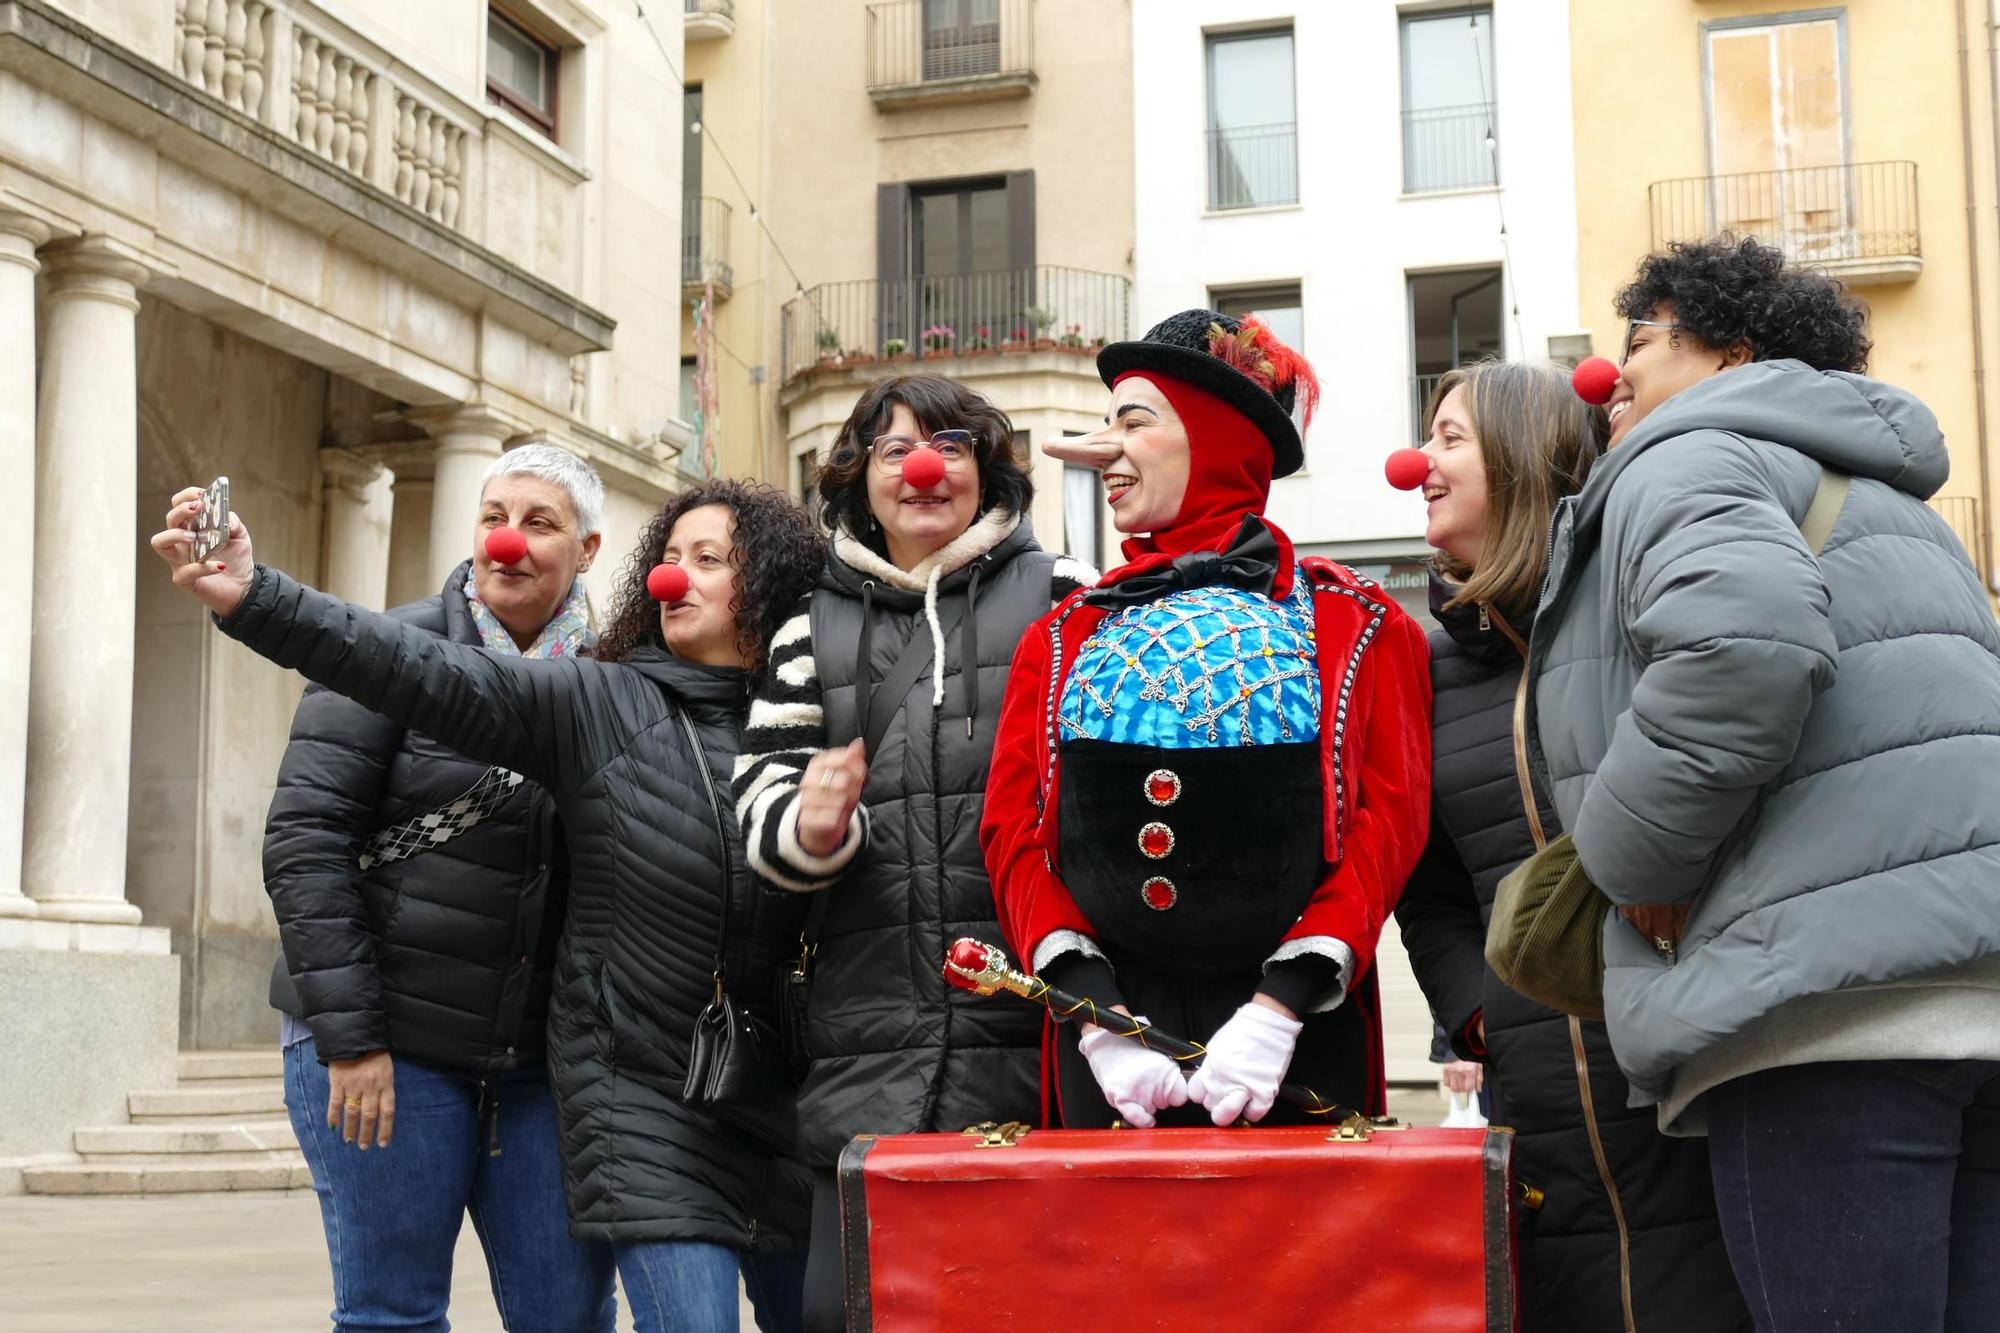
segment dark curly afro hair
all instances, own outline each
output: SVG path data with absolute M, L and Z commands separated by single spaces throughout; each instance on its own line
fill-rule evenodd
M 827 546 L 806 512 L 781 492 L 766 485 L 727 479 L 699 482 L 673 495 L 643 530 L 615 585 L 611 613 L 593 655 L 602 661 L 623 662 L 644 645 L 664 650 L 659 605 L 646 589 L 647 576 L 660 561 L 674 525 L 686 512 L 709 505 L 721 504 L 732 510 L 737 593 L 731 607 L 738 626 L 738 645 L 752 675 L 761 675 L 767 660 L 770 639 L 814 583 L 824 563 Z
M 1837 280 L 1820 273 L 1786 265 L 1782 251 L 1752 239 L 1727 236 L 1711 241 L 1672 244 L 1664 254 L 1649 255 L 1641 262 L 1635 280 L 1617 294 L 1614 308 L 1625 319 L 1646 319 L 1665 302 L 1672 302 L 1675 321 L 1702 343 L 1720 349 L 1747 343 L 1754 360 L 1798 359 L 1819 370 L 1864 371 L 1870 349 L 1865 308 Z

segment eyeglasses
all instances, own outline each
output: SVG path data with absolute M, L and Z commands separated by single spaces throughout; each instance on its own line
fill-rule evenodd
M 903 465 L 915 450 L 926 447 L 935 449 L 943 459 L 947 470 L 956 470 L 974 462 L 978 437 L 970 430 L 948 429 L 937 432 L 927 440 L 898 435 L 879 436 L 870 445 L 876 470 L 888 476 L 899 476 Z
M 1629 358 L 1632 348 L 1632 338 L 1639 328 L 1655 328 L 1678 332 L 1683 326 L 1676 322 L 1633 319 L 1628 322 L 1618 363 L 1621 368 Z

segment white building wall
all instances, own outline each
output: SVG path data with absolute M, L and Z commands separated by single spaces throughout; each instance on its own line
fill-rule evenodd
M 1133 6 L 1136 181 L 1135 330 L 1182 308 L 1206 305 L 1212 289 L 1297 281 L 1302 291 L 1305 353 L 1318 370 L 1324 394 L 1302 474 L 1277 482 L 1270 515 L 1301 545 L 1391 543 L 1405 551 L 1421 550 L 1422 502 L 1386 487 L 1381 467 L 1385 454 L 1412 442 L 1407 274 L 1507 262 L 1507 340 L 1508 357 L 1546 357 L 1549 336 L 1573 332 L 1577 306 L 1576 225 L 1566 6 L 1542 0 L 1495 0 L 1493 24 L 1500 188 L 1408 196 L 1403 193 L 1400 14 L 1440 8 L 1375 0 L 1266 4 L 1233 0 L 1147 0 Z M 1207 211 L 1205 33 L 1281 26 L 1293 26 L 1297 93 L 1299 204 L 1218 214 Z

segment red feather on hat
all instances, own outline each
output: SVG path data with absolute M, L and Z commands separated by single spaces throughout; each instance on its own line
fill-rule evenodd
M 1273 394 L 1281 387 L 1292 386 L 1303 424 L 1309 425 L 1316 411 L 1320 392 L 1319 383 L 1308 361 L 1285 344 L 1254 314 L 1241 318 L 1238 330 L 1232 335 L 1219 323 L 1210 323 L 1208 338 L 1210 352 Z

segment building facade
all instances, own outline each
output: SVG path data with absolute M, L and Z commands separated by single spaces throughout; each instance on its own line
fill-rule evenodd
M 2000 216 L 1994 187 L 1999 164 L 2000 1 L 1912 0 L 1908 3 L 1778 4 L 1748 0 L 1671 0 L 1635 7 L 1571 0 L 1579 242 L 1578 320 L 1603 354 L 1616 355 L 1623 329 L 1610 304 L 1642 255 L 1673 242 L 1729 233 L 1757 236 L 1843 279 L 1869 308 L 1873 374 L 1915 392 L 1937 413 L 1951 449 L 1951 478 L 1933 506 L 1951 523 L 1990 589 L 1995 579 L 1993 474 L 2000 410 Z
M 1413 613 L 1426 614 L 1422 500 L 1388 488 L 1381 468 L 1387 453 L 1418 442 L 1424 406 L 1439 374 L 1475 357 L 1576 357 L 1575 200 L 1569 138 L 1567 18 L 1560 7 L 1520 0 L 1478 4 L 1287 4 L 1261 0 L 1150 0 L 1132 9 L 1137 175 L 1134 327 L 1141 329 L 1178 309 L 1205 305 L 1230 313 L 1256 312 L 1314 363 L 1323 391 L 1301 472 L 1275 483 L 1270 512 L 1304 552 L 1334 556 L 1382 582 Z M 1391 927 L 1379 953 L 1390 1079 L 1428 1080 L 1431 1018 Z
M 127 1092 L 173 1083 L 176 1049 L 269 1042 L 277 1024 L 263 997 L 277 942 L 259 866 L 262 818 L 301 682 L 220 640 L 144 548 L 174 488 L 225 473 L 263 559 L 375 607 L 433 594 L 470 550 L 480 474 L 511 443 L 545 438 L 591 458 L 607 480 L 606 559 L 590 578 L 600 600 L 635 534 L 671 486 L 686 428 L 677 422 L 680 278 L 679 14 L 654 37 L 632 6 L 592 0 L 324 0 L 6 0 L 0 10 L 0 315 L 7 389 L 0 397 L 0 449 L 14 478 L 23 568 L 3 595 L 20 647 L 0 659 L 0 1068 L 0 1189 L 18 1187 L 22 1162 L 65 1154 L 76 1125 L 123 1121 Z

